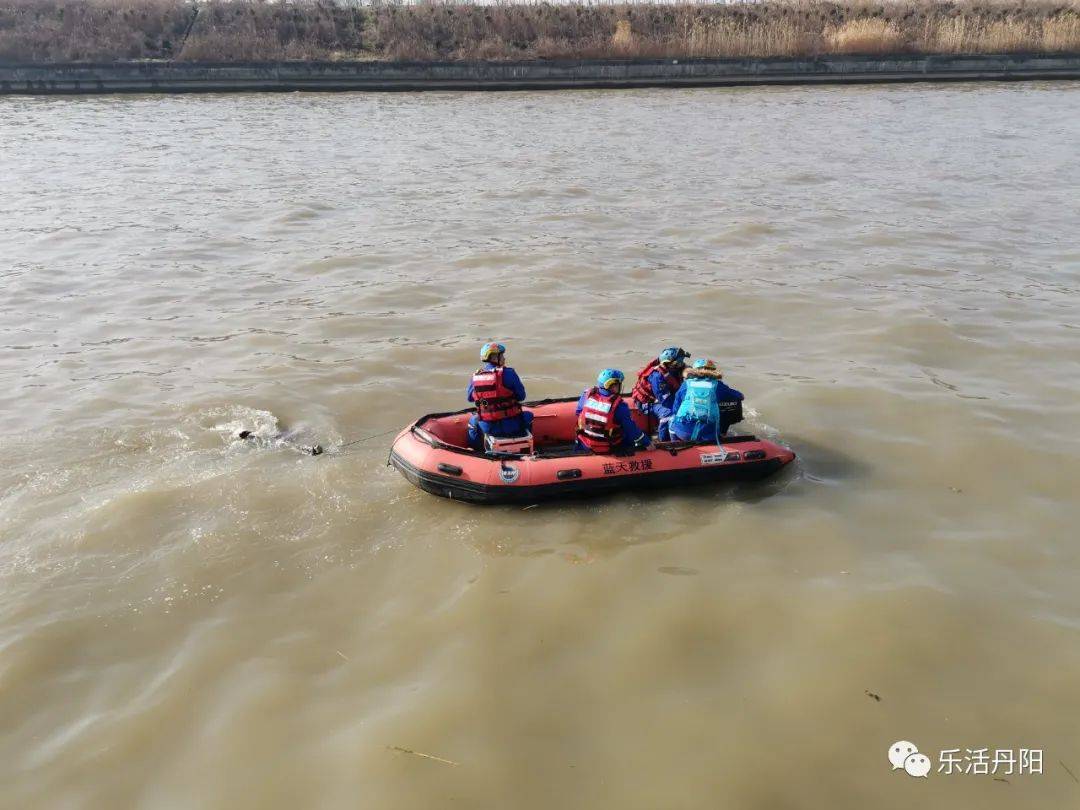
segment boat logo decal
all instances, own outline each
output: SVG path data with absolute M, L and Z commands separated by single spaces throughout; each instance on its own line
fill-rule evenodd
M 507 464 L 503 464 L 500 470 L 500 477 L 503 482 L 507 484 L 512 484 L 518 480 L 520 473 L 519 469 L 513 466 Z
M 654 462 L 650 459 L 643 459 L 641 460 L 635 460 L 606 463 L 602 464 L 602 471 L 605 476 L 631 472 L 642 472 L 651 470 Z
M 728 458 L 728 452 L 722 448 L 720 452 L 712 453 L 702 453 L 700 456 L 700 463 L 703 465 L 710 465 L 725 462 Z

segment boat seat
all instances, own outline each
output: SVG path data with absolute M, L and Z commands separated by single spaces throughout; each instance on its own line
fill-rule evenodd
M 534 444 L 532 434 L 527 432 L 524 436 L 516 437 L 497 437 L 485 434 L 485 449 L 487 453 L 494 455 L 531 455 L 534 451 Z

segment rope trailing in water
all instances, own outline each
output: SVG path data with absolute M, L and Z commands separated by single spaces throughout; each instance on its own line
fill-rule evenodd
M 376 438 L 379 438 L 394 433 L 398 432 L 401 428 L 394 428 L 378 434 L 360 438 L 355 440 L 338 445 L 336 449 L 340 449 Z

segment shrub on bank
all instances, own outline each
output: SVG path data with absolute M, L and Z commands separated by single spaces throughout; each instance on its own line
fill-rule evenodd
M 190 7 L 175 0 L 110 0 L 106 2 L 93 2 L 89 0 L 0 0 L 0 59 L 17 62 L 118 60 L 175 57 L 192 16 Z
M 265 3 L 246 0 L 218 0 L 199 4 L 198 13 L 180 56 L 184 60 L 307 60 L 343 57 L 360 58 L 366 53 L 365 35 L 368 13 L 361 7 L 318 0 L 300 3 Z
M 502 3 L 479 5 L 437 2 L 356 4 L 326 0 L 208 0 L 0 0 L 0 60 L 29 62 L 95 60 L 168 59 L 217 61 L 342 59 L 429 60 L 636 57 L 710 57 L 789 56 L 844 53 L 1080 51 L 1080 0 L 1009 0 L 950 2 L 899 0 L 895 2 L 796 0 L 792 2 L 623 4 Z

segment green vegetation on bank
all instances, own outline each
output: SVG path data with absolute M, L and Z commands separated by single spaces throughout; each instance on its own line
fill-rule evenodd
M 567 4 L 537 3 L 481 5 L 448 3 L 388 4 L 347 4 L 313 0 L 262 2 L 241 0 L 0 0 L 0 62 L 112 61 L 158 59 L 193 61 L 303 60 L 438 60 L 575 58 L 790 56 L 822 54 L 1080 52 L 1080 0 L 1016 2 L 822 2 L 818 0 L 724 4 Z

